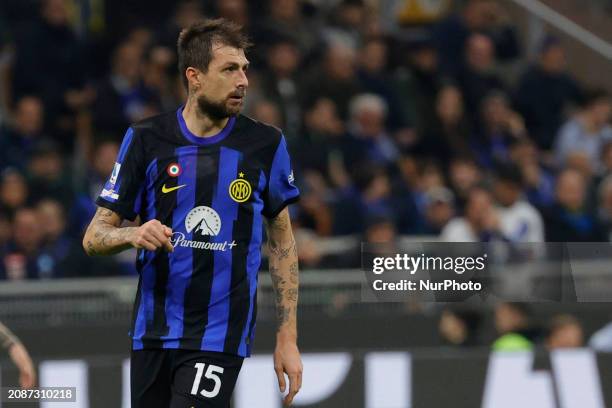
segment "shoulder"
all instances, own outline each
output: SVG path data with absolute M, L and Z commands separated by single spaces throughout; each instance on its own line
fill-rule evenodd
M 130 126 L 135 136 L 144 141 L 150 139 L 162 138 L 171 139 L 176 138 L 177 126 L 176 111 L 169 111 L 142 120 L 134 123 Z
M 574 119 L 570 119 L 569 121 L 565 122 L 562 126 L 559 131 L 560 137 L 565 137 L 578 136 L 581 132 L 582 125 L 581 124 L 578 120 Z
M 448 222 L 446 226 L 442 230 L 440 236 L 443 241 L 453 241 L 460 242 L 468 240 L 469 242 L 472 233 L 468 224 L 463 217 L 455 217 Z
M 172 111 L 169 111 L 150 117 L 144 119 L 140 121 L 133 123 L 130 127 L 136 132 L 141 132 L 149 130 L 158 130 L 166 128 L 174 128 L 176 124 L 176 112 Z
M 515 206 L 516 206 L 516 211 L 518 214 L 522 214 L 527 217 L 529 217 L 535 220 L 541 220 L 542 217 L 540 212 L 530 203 L 524 200 L 520 200 L 522 201 L 517 202 Z
M 260 121 L 258 121 L 248 116 L 241 114 L 237 116 L 236 123 L 236 131 L 247 135 L 251 138 L 256 138 L 261 141 L 263 141 L 272 145 L 277 146 L 283 136 L 282 130 L 276 127 Z

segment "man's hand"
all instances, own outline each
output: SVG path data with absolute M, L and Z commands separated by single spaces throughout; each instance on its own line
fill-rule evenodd
M 303 366 L 297 344 L 297 310 L 299 286 L 298 254 L 294 237 L 292 232 L 288 210 L 286 208 L 275 217 L 269 220 L 267 224 L 270 274 L 276 299 L 277 329 L 277 343 L 274 355 L 274 367 L 278 379 L 280 391 L 284 393 L 287 387 L 284 375 L 287 374 L 289 378 L 289 389 L 284 401 L 284 405 L 288 406 L 292 403 L 293 399 L 301 387 Z
M 20 374 L 19 378 L 21 387 L 24 389 L 32 389 L 36 384 L 36 373 L 31 359 L 25 347 L 20 343 L 14 343 L 9 350 L 9 354 L 12 360 L 17 367 Z
M 132 246 L 138 249 L 144 249 L 154 251 L 159 248 L 163 248 L 168 252 L 173 252 L 174 248 L 170 242 L 170 238 L 172 235 L 172 230 L 167 226 L 162 224 L 159 220 L 153 219 L 138 227 L 133 229 L 130 235 L 129 240 Z
M 279 340 L 274 353 L 274 368 L 278 379 L 280 391 L 284 393 L 286 389 L 286 382 L 284 374 L 286 373 L 289 378 L 289 391 L 283 402 L 285 406 L 290 406 L 295 396 L 301 388 L 302 382 L 302 376 L 303 368 L 299 350 L 295 341 L 287 340 Z

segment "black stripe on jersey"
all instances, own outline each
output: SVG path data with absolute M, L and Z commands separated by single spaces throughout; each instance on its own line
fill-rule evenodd
M 250 352 L 252 345 L 250 342 L 253 337 L 253 332 L 255 327 L 257 312 L 257 296 L 258 292 L 256 289 L 253 301 L 253 306 L 252 317 L 249 328 L 248 335 L 247 334 L 246 340 L 247 350 Z
M 163 249 L 159 249 L 154 259 L 155 275 L 154 300 L 154 316 L 152 325 L 147 325 L 147 329 L 143 338 L 143 344 L 144 348 L 161 347 L 162 342 L 159 337 L 168 335 L 169 331 L 166 316 L 166 304 L 167 288 L 169 273 L 169 260 L 168 253 Z M 173 162 L 177 162 L 177 157 L 173 157 L 166 162 L 160 162 L 157 167 L 158 175 L 158 181 L 154 184 L 157 191 L 155 195 L 156 199 L 155 207 L 156 213 L 156 219 L 168 227 L 172 228 L 172 217 L 176 204 L 176 190 L 165 193 L 161 191 L 163 184 L 167 187 L 175 187 L 177 184 L 177 177 L 165 177 L 166 166 Z M 146 339 L 153 336 L 156 340 Z
M 244 243 L 233 248 L 232 257 L 232 272 L 230 290 L 230 301 L 229 318 L 225 343 L 224 350 L 229 353 L 234 353 L 238 354 L 240 343 L 248 317 L 250 304 L 250 286 L 247 274 L 247 259 L 252 235 L 253 221 L 253 211 L 252 202 L 248 202 L 247 206 L 243 205 L 239 207 L 237 219 L 234 224 L 232 236 L 237 242 L 241 241 Z M 240 170 L 241 162 L 238 166 Z
M 193 273 L 186 289 L 184 298 L 183 337 L 180 343 L 180 348 L 200 350 L 203 336 L 208 319 L 207 309 L 210 301 L 214 267 L 214 251 L 191 248 L 193 255 Z M 196 189 L 195 196 L 197 201 L 196 206 L 212 206 L 218 174 L 219 158 L 219 150 L 198 149 L 196 172 Z M 210 241 L 213 237 L 198 235 L 194 232 L 191 240 Z

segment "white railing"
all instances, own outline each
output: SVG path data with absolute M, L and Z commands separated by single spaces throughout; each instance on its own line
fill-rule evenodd
M 537 17 L 580 42 L 607 59 L 612 61 L 612 44 L 582 27 L 545 4 L 538 0 L 510 0 L 525 9 Z

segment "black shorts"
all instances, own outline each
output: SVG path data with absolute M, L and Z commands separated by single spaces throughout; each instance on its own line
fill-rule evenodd
M 147 349 L 131 351 L 131 408 L 229 408 L 230 401 L 244 358 L 224 353 L 171 349 Z

